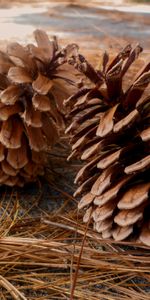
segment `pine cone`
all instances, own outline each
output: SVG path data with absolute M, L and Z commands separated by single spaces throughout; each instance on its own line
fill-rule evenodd
M 46 154 L 43 152 L 51 148 L 58 139 L 60 134 L 60 128 L 64 128 L 63 107 L 63 99 L 70 95 L 69 85 L 73 84 L 74 76 L 71 72 L 71 68 L 66 63 L 71 52 L 75 50 L 76 45 L 69 45 L 62 50 L 58 49 L 58 45 L 55 37 L 51 42 L 46 33 L 40 30 L 35 30 L 35 37 L 38 46 L 31 44 L 24 47 L 17 43 L 8 44 L 7 53 L 0 51 L 0 120 L 1 124 L 0 135 L 0 155 L 1 169 L 0 184 L 23 186 L 27 182 L 34 181 L 38 175 L 42 175 L 44 171 L 44 166 L 46 162 Z
M 94 225 L 94 229 L 101 234 L 102 238 L 109 238 L 113 237 L 116 241 L 127 239 L 138 241 L 150 246 L 150 140 L 150 61 L 137 73 L 137 66 L 133 68 L 135 61 L 143 49 L 138 45 L 133 49 L 129 44 L 110 62 L 109 54 L 105 53 L 103 57 L 101 70 L 95 70 L 86 60 L 82 55 L 73 58 L 69 61 L 89 79 L 88 84 L 83 87 L 75 94 L 65 101 L 66 106 L 68 106 L 70 111 L 69 118 L 72 120 L 66 132 L 71 134 L 72 153 L 68 159 L 72 157 L 80 158 L 86 162 L 84 166 L 79 171 L 74 182 L 79 184 L 79 188 L 75 191 L 75 196 L 82 195 L 78 208 L 85 208 L 84 222 L 88 222 L 90 217 Z M 130 66 L 133 69 L 131 73 L 127 72 Z M 133 74 L 136 69 L 135 79 L 133 79 Z M 129 77 L 132 78 L 132 81 L 129 85 Z M 128 78 L 128 88 L 126 82 L 126 78 Z

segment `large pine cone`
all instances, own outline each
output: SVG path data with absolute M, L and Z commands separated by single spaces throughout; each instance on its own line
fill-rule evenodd
M 67 59 L 71 52 L 75 49 L 75 45 L 68 45 L 65 49 L 59 50 L 56 38 L 50 41 L 46 33 L 40 30 L 36 30 L 34 34 L 38 46 L 31 44 L 24 47 L 17 43 L 8 44 L 7 53 L 0 51 L 0 88 L 1 92 L 0 97 L 0 161 L 1 165 L 0 172 L 0 184 L 23 186 L 27 182 L 34 181 L 38 176 L 43 174 L 46 156 L 43 152 L 52 147 L 54 143 L 58 140 L 60 127 L 61 129 L 64 123 L 63 116 L 63 99 L 70 96 L 70 92 L 69 87 L 73 82 L 74 77 L 71 73 L 71 68 L 67 64 Z
M 133 68 L 135 60 L 143 49 L 138 45 L 133 49 L 129 44 L 110 62 L 109 56 L 106 52 L 103 57 L 101 70 L 96 70 L 80 55 L 71 59 L 70 63 L 75 65 L 76 68 L 86 75 L 90 82 L 75 94 L 65 101 L 70 110 L 69 118 L 71 119 L 70 125 L 66 130 L 72 134 L 71 142 L 72 146 L 72 152 L 69 158 L 74 157 L 79 157 L 87 163 L 79 171 L 75 179 L 75 183 L 79 183 L 79 187 L 75 193 L 76 196 L 83 194 L 78 207 L 85 209 L 84 221 L 88 222 L 90 217 L 93 221 L 95 230 L 101 234 L 102 238 L 108 238 L 112 237 L 117 241 L 133 238 L 136 241 L 140 241 L 150 246 L 150 135 L 150 89 L 149 85 L 150 79 L 150 62 L 145 65 L 141 69 L 141 59 L 139 69 L 137 74 L 137 66 Z M 127 86 L 127 79 L 129 84 L 129 77 L 133 81 Z M 132 72 L 127 72 L 131 65 Z

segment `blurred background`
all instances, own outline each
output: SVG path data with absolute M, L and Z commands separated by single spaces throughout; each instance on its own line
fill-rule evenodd
M 144 47 L 146 55 L 149 53 L 150 35 L 150 0 L 143 1 L 108 0 L 103 1 L 99 0 L 75 0 L 65 1 L 61 0 L 57 1 L 23 0 L 19 1 L 11 0 L 0 0 L 0 42 L 1 48 L 5 48 L 6 44 L 11 40 L 13 40 L 24 43 L 31 41 L 33 38 L 32 33 L 35 28 L 41 28 L 47 31 L 48 35 L 57 35 L 62 44 L 70 43 L 74 42 L 79 44 L 80 48 L 85 55 L 91 56 L 93 60 L 105 49 L 119 49 L 128 42 L 132 42 L 133 45 L 138 42 Z

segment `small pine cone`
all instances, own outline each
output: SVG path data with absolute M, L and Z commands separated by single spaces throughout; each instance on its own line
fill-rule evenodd
M 17 43 L 8 44 L 7 53 L 0 51 L 0 145 L 0 161 L 1 165 L 0 172 L 0 184 L 23 186 L 27 182 L 34 181 L 38 175 L 43 175 L 46 156 L 44 152 L 51 148 L 59 138 L 60 129 L 64 128 L 63 105 L 63 99 L 70 95 L 69 86 L 73 85 L 74 76 L 69 65 L 67 65 L 67 59 L 72 51 L 75 51 L 75 45 L 69 45 L 65 48 L 59 51 L 56 37 L 50 42 L 46 33 L 40 30 L 36 30 L 34 34 L 37 46 L 30 44 L 24 47 Z
M 150 246 L 150 84 L 150 62 L 146 64 L 137 72 L 137 68 L 141 61 L 135 66 L 135 61 L 142 49 L 138 44 L 134 49 L 128 44 L 111 62 L 107 52 L 103 56 L 101 70 L 96 70 L 80 55 L 71 59 L 70 63 L 87 76 L 88 80 L 88 84 L 84 86 L 76 93 L 65 101 L 66 106 L 68 106 L 70 111 L 69 116 L 70 120 L 70 124 L 66 131 L 71 134 L 72 153 L 68 159 L 72 157 L 80 158 L 85 161 L 85 165 L 81 168 L 74 181 L 80 185 L 75 193 L 75 196 L 83 195 L 77 207 L 85 209 L 84 222 L 88 222 L 90 217 L 94 225 L 94 229 L 101 234 L 102 238 L 108 239 L 112 237 L 117 241 L 128 239 L 141 242 Z M 130 66 L 131 72 L 127 72 Z M 128 88 L 126 83 L 128 77 Z M 129 84 L 129 78 L 132 79 Z

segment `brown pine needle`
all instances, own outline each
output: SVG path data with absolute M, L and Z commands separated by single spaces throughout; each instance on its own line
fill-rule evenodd
M 6 279 L 0 275 L 0 285 L 3 287 L 10 293 L 13 298 L 13 299 L 18 300 L 27 300 L 26 296 L 25 298 L 24 296 L 21 292 L 20 294 L 20 291 L 13 286 L 15 285 L 13 285 Z
M 104 299 L 105 300 L 136 300 L 149 300 L 150 290 L 150 249 L 139 244 L 134 247 L 134 243 L 129 243 L 123 242 L 117 243 L 111 240 L 104 241 L 100 239 L 99 234 L 93 232 L 89 224 L 88 229 L 82 222 L 82 216 L 79 212 L 77 221 L 77 216 L 76 205 L 68 203 L 69 196 L 62 194 L 64 200 L 60 206 L 56 206 L 52 212 L 43 207 L 38 207 L 37 200 L 39 196 L 39 190 L 34 196 L 27 195 L 25 199 L 21 200 L 19 192 L 16 197 L 6 192 L 1 203 L 0 211 L 1 209 L 0 221 L 1 225 L 0 238 L 0 256 L 1 286 L 2 290 L 0 295 L 0 299 L 23 300 L 17 291 L 26 299 L 31 300 L 66 300 L 70 298 L 72 293 L 72 299 L 83 300 L 87 299 L 94 300 Z M 11 289 L 9 283 L 13 285 L 17 290 Z M 45 195 L 42 189 L 40 195 Z M 74 275 L 72 279 L 72 287 L 71 284 L 71 276 Z M 14 213 L 17 207 L 17 214 Z M 59 186 L 60 192 L 61 196 L 61 189 Z M 4 284 L 3 278 L 6 280 Z M 10 288 L 13 293 L 10 293 Z

